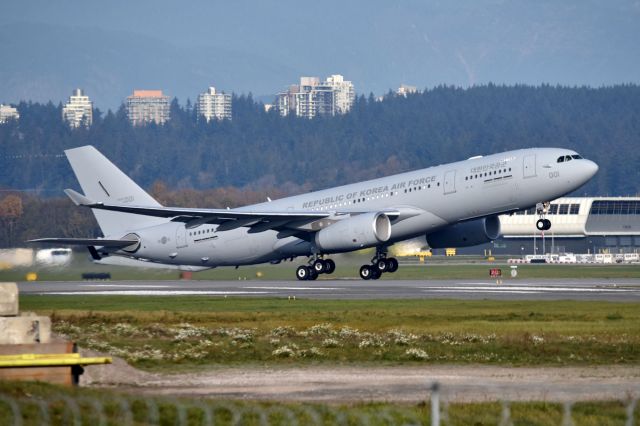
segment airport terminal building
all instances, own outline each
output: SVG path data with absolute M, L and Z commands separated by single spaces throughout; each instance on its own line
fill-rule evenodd
M 458 254 L 482 254 L 489 248 L 495 255 L 522 255 L 552 253 L 627 253 L 640 252 L 640 197 L 566 197 L 552 201 L 547 217 L 552 223 L 552 229 L 544 232 L 536 229 L 535 223 L 538 218 L 534 209 L 501 216 L 502 237 L 488 244 L 458 250 Z

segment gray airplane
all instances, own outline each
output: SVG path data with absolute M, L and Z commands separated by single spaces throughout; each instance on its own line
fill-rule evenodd
M 496 239 L 501 234 L 498 215 L 536 206 L 540 218 L 535 225 L 540 230 L 549 230 L 552 224 L 545 216 L 547 202 L 576 190 L 594 176 L 598 170 L 597 164 L 568 149 L 544 148 L 516 150 L 428 168 L 233 209 L 212 209 L 163 207 L 91 145 L 64 151 L 85 195 L 69 189 L 64 191 L 75 204 L 91 208 L 105 237 L 93 239 L 75 238 L 42 238 L 31 242 L 86 246 L 97 263 L 151 265 L 196 271 L 223 266 L 235 266 L 292 260 L 299 256 L 308 257 L 308 263 L 295 269 L 298 280 L 314 280 L 321 274 L 332 274 L 336 264 L 328 255 L 375 247 L 377 252 L 370 263 L 359 268 L 362 279 L 378 279 L 384 272 L 395 272 L 398 267 L 397 259 L 387 256 L 388 248 L 394 243 L 423 236 L 431 248 L 459 247 L 477 245 Z

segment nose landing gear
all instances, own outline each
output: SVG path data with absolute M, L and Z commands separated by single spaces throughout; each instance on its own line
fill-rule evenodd
M 551 221 L 548 219 L 538 219 L 536 223 L 536 228 L 541 231 L 545 231 L 550 229 L 551 227 Z
M 536 223 L 536 228 L 541 231 L 548 231 L 551 227 L 551 221 L 545 217 L 548 212 L 550 204 L 548 201 L 543 203 L 538 203 L 536 206 L 536 212 L 540 217 Z

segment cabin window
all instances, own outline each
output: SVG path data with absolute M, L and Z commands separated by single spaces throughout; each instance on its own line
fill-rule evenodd
M 561 204 L 559 207 L 559 214 L 561 215 L 565 215 L 569 213 L 569 205 L 567 204 Z
M 570 214 L 575 215 L 579 214 L 579 209 L 580 205 L 578 204 L 571 204 L 570 207 Z

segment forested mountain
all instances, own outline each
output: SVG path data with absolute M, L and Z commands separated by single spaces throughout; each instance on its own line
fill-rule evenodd
M 382 102 L 360 96 L 350 113 L 343 116 L 318 118 L 310 120 L 293 117 L 282 118 L 273 111 L 268 113 L 250 96 L 233 96 L 233 121 L 205 123 L 197 120 L 189 101 L 185 106 L 174 100 L 171 107 L 171 120 L 164 126 L 151 125 L 133 128 L 127 121 L 124 109 L 105 113 L 96 110 L 93 126 L 89 129 L 70 129 L 61 120 L 61 106 L 23 102 L 17 105 L 21 120 L 0 125 L 0 187 L 25 190 L 37 189 L 42 196 L 60 196 L 64 187 L 78 187 L 63 154 L 63 149 L 93 144 L 145 188 L 160 179 L 170 188 L 211 188 L 223 186 L 248 187 L 255 189 L 281 187 L 283 193 L 320 188 L 516 148 L 550 146 L 571 148 L 600 164 L 600 173 L 578 194 L 637 194 L 640 190 L 640 86 L 628 85 L 600 88 L 505 86 L 488 85 L 465 89 L 441 87 L 406 97 L 387 95 Z

